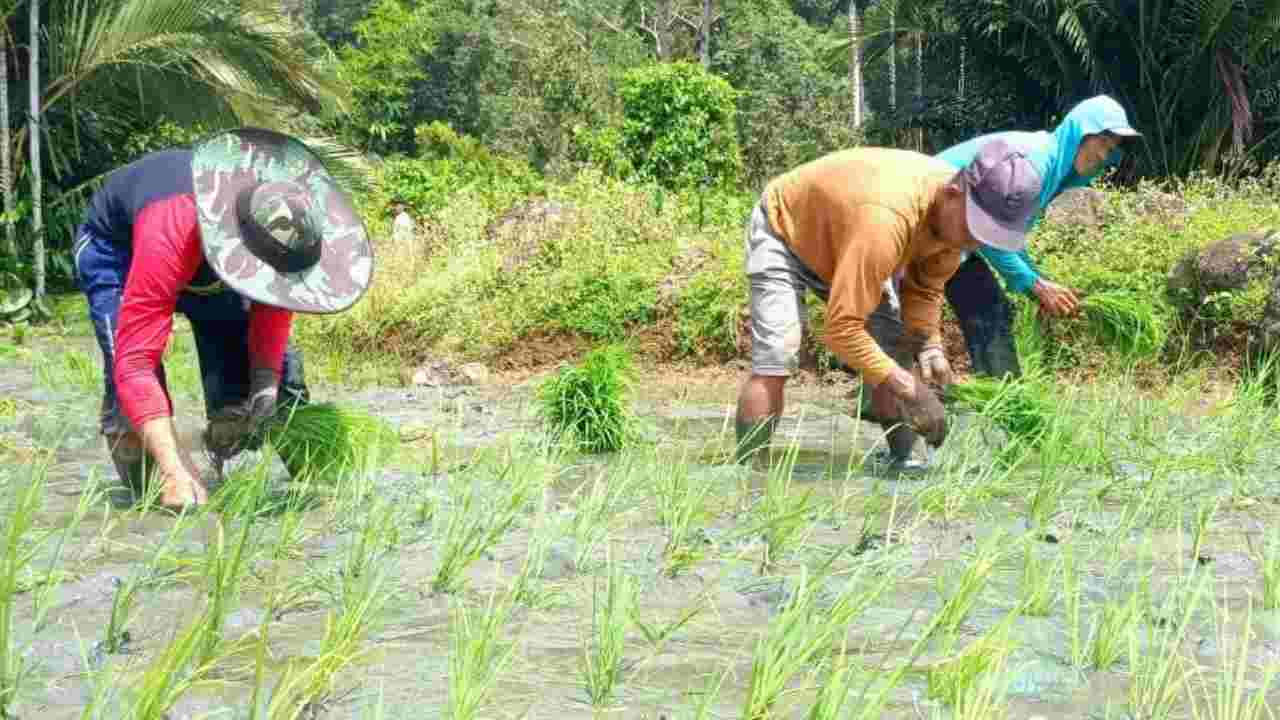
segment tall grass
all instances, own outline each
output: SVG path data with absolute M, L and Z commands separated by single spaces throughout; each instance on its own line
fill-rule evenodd
M 589 352 L 579 365 L 562 369 L 539 388 L 540 414 L 546 423 L 553 439 L 566 442 L 581 451 L 589 453 L 614 452 L 627 445 L 634 437 L 634 420 L 628 405 L 632 359 L 630 351 L 619 345 L 611 345 Z

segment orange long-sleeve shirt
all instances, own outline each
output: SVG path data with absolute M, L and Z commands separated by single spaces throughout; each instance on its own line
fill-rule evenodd
M 929 222 L 928 211 L 937 188 L 955 176 L 956 169 L 942 160 L 911 151 L 885 148 L 859 148 L 833 153 L 798 167 L 772 180 L 764 191 L 770 225 L 809 269 L 831 287 L 826 313 L 825 340 L 831 351 L 872 385 L 880 385 L 897 366 L 866 331 L 865 321 L 879 304 L 884 281 L 901 269 L 906 269 L 901 288 L 902 318 L 907 333 L 918 332 L 933 342 L 940 342 L 940 321 L 944 285 L 961 264 L 961 249 L 943 243 Z

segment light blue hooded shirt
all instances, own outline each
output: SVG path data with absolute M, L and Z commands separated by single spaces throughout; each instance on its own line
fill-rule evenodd
M 1035 227 L 1052 201 L 1066 189 L 1088 186 L 1095 177 L 1121 160 L 1122 151 L 1118 148 L 1111 153 L 1104 164 L 1092 175 L 1084 177 L 1074 171 L 1074 160 L 1085 136 L 1109 131 L 1124 130 L 1132 131 L 1123 108 L 1111 97 L 1100 95 L 1081 102 L 1071 110 L 1053 132 L 1011 131 L 984 135 L 951 147 L 936 156 L 961 170 L 972 161 L 983 144 L 997 137 L 1030 150 L 1029 159 L 1042 176 L 1042 188 L 1037 211 L 1029 223 L 1028 230 Z M 1013 252 L 981 245 L 977 252 L 1001 275 L 1012 292 L 1028 293 L 1040 276 L 1027 250 Z

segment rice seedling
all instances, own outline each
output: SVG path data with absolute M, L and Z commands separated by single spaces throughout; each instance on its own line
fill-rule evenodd
M 1025 375 L 1019 378 L 995 379 L 983 376 L 972 378 L 962 383 L 954 383 L 947 388 L 945 395 L 946 402 L 962 405 L 987 418 L 1011 437 L 1031 448 L 1038 448 L 1056 411 L 1047 388 L 1034 375 Z
M 681 611 L 677 618 L 670 622 L 661 624 L 645 622 L 641 616 L 638 593 L 636 593 L 629 611 L 631 622 L 640 631 L 655 653 L 659 652 L 666 642 L 672 635 L 686 625 L 708 607 L 710 598 L 704 594 L 697 601 Z
M 512 606 L 512 598 L 491 595 L 486 608 L 469 609 L 461 602 L 455 603 L 452 614 L 450 666 L 448 684 L 448 715 L 453 720 L 471 720 L 475 718 L 513 657 L 517 645 L 504 637 Z
M 1112 667 L 1129 647 L 1133 639 L 1136 626 L 1142 615 L 1141 594 L 1137 590 L 1120 602 L 1110 601 L 1104 604 L 1097 612 L 1092 633 L 1090 659 L 1093 666 L 1100 670 L 1106 670 Z
M 926 676 L 928 696 L 954 708 L 958 711 L 967 701 L 970 706 L 976 706 L 982 694 L 982 679 L 999 672 L 1015 648 L 1009 637 L 1010 620 L 1006 620 L 985 636 L 972 643 L 957 655 L 929 668 Z
M 798 584 L 788 601 L 779 610 L 758 638 L 754 651 L 751 671 L 741 716 L 746 720 L 761 720 L 772 717 L 775 709 L 794 677 L 821 656 L 834 650 L 836 637 L 843 637 L 851 623 L 888 587 L 891 581 L 886 575 L 880 577 L 868 585 L 864 585 L 865 576 L 876 572 L 869 566 L 860 566 L 844 591 L 825 613 L 818 607 L 818 580 L 829 577 L 826 565 L 811 580 L 806 568 L 802 568 Z M 827 699 L 828 707 L 820 712 L 829 712 L 833 697 Z
M 361 647 L 371 631 L 387 598 L 381 591 L 386 573 L 381 568 L 364 574 L 358 581 L 347 585 L 339 608 L 328 613 L 319 650 L 315 658 L 305 666 L 291 665 L 277 684 L 267 709 L 268 720 L 297 720 L 303 716 L 313 717 L 325 706 L 343 672 L 365 655 Z
M 452 593 L 460 589 L 464 581 L 463 574 L 468 567 L 487 552 L 502 538 L 541 490 L 540 476 L 526 472 L 515 472 L 515 463 L 507 462 L 495 479 L 495 484 L 503 490 L 497 498 L 487 497 L 476 479 L 464 476 L 450 480 L 450 492 L 452 501 L 439 550 L 437 570 L 431 582 L 433 592 Z
M 1263 607 L 1266 611 L 1280 609 L 1280 530 L 1273 530 L 1264 541 L 1264 546 L 1261 555 L 1261 563 Z
M 1233 659 L 1228 650 L 1231 646 L 1229 603 L 1224 603 L 1214 615 L 1216 622 L 1215 640 L 1218 648 L 1219 662 L 1212 677 L 1204 677 L 1203 669 L 1197 667 L 1193 670 L 1199 679 L 1200 697 L 1192 696 L 1190 704 L 1192 717 L 1196 720 L 1260 720 L 1264 717 L 1275 717 L 1266 702 L 1266 696 L 1279 669 L 1274 663 L 1263 668 L 1261 681 L 1252 687 L 1248 677 L 1251 670 L 1250 649 L 1253 638 L 1253 601 L 1251 597 L 1246 599 L 1244 622 L 1240 625 L 1242 636 L 1235 641 L 1237 653 Z
M 14 494 L 3 514 L 7 525 L 0 540 L 4 543 L 0 548 L 0 717 L 9 717 L 17 703 L 19 691 L 27 676 L 28 669 L 24 652 L 18 646 L 14 623 L 14 611 L 19 577 L 29 567 L 38 546 L 34 543 L 27 545 L 28 535 L 34 526 L 36 516 L 43 503 L 47 468 L 41 463 L 31 469 L 25 483 L 20 486 L 10 479 Z
M 1131 636 L 1130 661 L 1133 677 L 1129 689 L 1128 706 L 1131 713 L 1147 720 L 1163 720 L 1170 717 L 1178 699 L 1182 697 L 1187 680 L 1193 671 L 1188 668 L 1188 661 L 1180 653 L 1195 613 L 1212 578 L 1210 574 L 1204 572 L 1193 586 L 1191 598 L 1184 605 L 1182 616 L 1174 623 L 1167 623 L 1162 626 L 1146 625 L 1148 641 L 1145 647 L 1140 647 L 1136 634 Z
M 1018 607 L 1021 614 L 1032 617 L 1046 617 L 1050 615 L 1058 597 L 1057 586 L 1058 577 L 1062 572 L 1062 564 L 1045 558 L 1038 552 L 1033 544 L 1029 543 L 1025 546 L 1022 571 L 1021 600 Z
M 853 669 L 846 654 L 847 647 L 843 647 L 837 656 L 826 664 L 826 671 L 818 677 L 819 673 L 815 673 L 815 684 L 819 689 L 817 697 L 806 714 L 806 720 L 838 720 L 844 716 L 844 707 L 848 698 L 854 676 Z
M 91 473 L 86 482 L 86 486 L 81 493 L 75 509 L 58 535 L 58 539 L 49 558 L 45 574 L 45 579 L 33 593 L 33 612 L 32 627 L 38 631 L 43 628 L 54 595 L 67 575 L 59 569 L 67 542 L 76 532 L 93 507 L 99 504 L 105 494 L 100 486 L 96 474 Z
M 252 523 L 242 521 L 240 530 L 232 546 L 228 548 L 226 544 L 224 523 L 220 520 L 216 526 L 216 533 L 213 542 L 208 543 L 205 563 L 207 604 L 206 608 L 207 622 L 195 660 L 197 666 L 213 662 L 222 645 L 222 628 L 225 616 L 236 600 L 246 561 L 246 549 L 250 542 Z
M 1099 340 L 1119 350 L 1130 357 L 1148 357 L 1156 354 L 1163 348 L 1168 334 L 1168 324 L 1163 304 L 1156 298 L 1125 290 L 1109 290 L 1086 295 L 1081 300 L 1080 307 L 1092 331 Z
M 711 490 L 710 483 L 697 483 L 691 477 L 687 463 L 679 462 L 659 468 L 659 477 L 653 487 L 655 493 L 659 523 L 668 530 L 668 539 L 663 551 L 663 556 L 668 566 L 668 572 L 674 575 L 682 568 L 696 561 L 697 556 L 689 542 L 695 523 L 704 516 L 706 502 Z
M 627 396 L 630 389 L 632 360 L 630 352 L 622 346 L 612 345 L 589 352 L 579 365 L 562 369 L 539 388 L 540 415 L 548 426 L 551 438 L 557 442 L 566 442 L 583 453 L 616 452 L 634 439 L 634 419 L 627 405 Z
M 703 690 L 699 693 L 699 699 L 695 706 L 691 720 L 709 720 L 712 716 L 712 708 L 723 686 L 725 678 L 729 675 L 729 670 L 709 675 L 707 683 Z
M 583 638 L 583 655 L 581 665 L 582 679 L 587 696 L 594 708 L 609 706 L 624 672 L 624 657 L 628 610 L 634 603 L 635 586 L 615 561 L 607 560 L 606 579 L 603 597 L 598 576 L 593 583 L 590 633 Z
M 311 480 L 331 482 L 354 470 L 378 453 L 392 449 L 398 442 L 398 434 L 382 421 L 369 414 L 330 403 L 291 405 L 269 424 L 264 432 L 265 438 L 280 456 L 293 479 L 300 481 Z
M 996 654 L 991 664 L 982 675 L 976 678 L 956 699 L 952 716 L 956 720 L 1000 720 L 1007 715 L 1005 700 L 1010 679 L 1004 672 L 1008 662 L 1008 654 Z
M 1003 530 L 996 530 L 974 551 L 972 560 L 953 583 L 948 583 L 941 575 L 937 581 L 939 594 L 947 598 L 938 612 L 937 618 L 939 628 L 949 635 L 954 634 L 977 602 L 978 598 L 987 585 L 991 575 L 999 563 L 1003 553 L 1002 545 L 1006 542 Z
M 585 484 L 574 493 L 580 499 L 573 513 L 570 530 L 575 546 L 574 565 L 581 573 L 592 568 L 592 559 L 597 549 L 607 536 L 610 524 L 614 516 L 624 509 L 624 505 L 640 478 L 636 471 L 637 465 L 635 458 L 629 458 L 622 472 L 604 470 L 595 475 L 589 485 Z
M 754 520 L 739 532 L 746 535 L 759 535 L 764 542 L 764 548 L 759 567 L 759 572 L 764 573 L 772 568 L 788 553 L 804 542 L 813 528 L 810 516 L 815 512 L 811 487 L 806 489 L 801 495 L 792 493 L 794 468 L 798 452 L 798 445 L 793 443 L 783 455 L 780 462 L 774 463 L 769 469 L 764 486 L 764 492 L 753 509 Z
M 128 717 L 140 720 L 163 720 L 174 703 L 193 686 L 206 677 L 211 669 L 211 665 L 198 663 L 196 659 L 205 645 L 209 615 L 202 613 L 181 630 L 177 631 L 173 639 L 143 673 L 138 685 L 134 702 Z

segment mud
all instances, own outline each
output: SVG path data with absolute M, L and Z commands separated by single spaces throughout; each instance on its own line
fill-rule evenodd
M 881 430 L 850 417 L 849 386 L 813 383 L 788 389 L 788 414 L 778 431 L 775 448 L 796 447 L 790 495 L 811 494 L 803 543 L 771 566 L 763 567 L 761 535 L 743 531 L 768 480 L 768 471 L 727 465 L 736 382 L 731 374 L 702 383 L 655 377 L 640 383 L 635 409 L 660 468 L 687 462 L 694 484 L 710 487 L 705 511 L 696 518 L 689 559 L 674 573 L 663 554 L 668 534 L 657 522 L 649 467 L 608 511 L 606 537 L 588 552 L 568 530 L 594 480 L 620 478 L 627 466 L 618 458 L 571 458 L 549 469 L 550 484 L 537 514 L 527 515 L 465 570 L 466 589 L 451 597 L 429 589 L 439 565 L 440 517 L 448 517 L 448 479 L 464 471 L 475 452 L 539 434 L 533 394 L 538 377 L 478 386 L 349 389 L 317 386 L 314 395 L 372 411 L 399 428 L 405 445 L 368 479 L 371 494 L 361 503 L 343 505 L 337 491 L 313 501 L 286 526 L 288 513 L 265 514 L 256 521 L 262 533 L 222 624 L 224 654 L 208 678 L 181 693 L 166 718 L 249 718 L 258 632 L 269 619 L 267 697 L 287 667 L 302 667 L 320 655 L 327 621 L 343 604 L 340 580 L 369 520 L 350 510 L 390 502 L 394 520 L 372 563 L 383 572 L 382 610 L 361 646 L 363 653 L 344 667 L 314 717 L 446 717 L 453 609 L 460 604 L 477 608 L 515 582 L 537 533 L 550 533 L 547 555 L 534 580 L 539 602 L 516 607 L 506 633 L 518 649 L 481 713 L 482 717 L 691 717 L 709 681 L 727 672 L 711 705 L 712 717 L 740 717 L 757 639 L 794 596 L 802 578 L 833 556 L 848 564 L 879 557 L 896 582 L 846 629 L 843 646 L 857 669 L 849 702 L 855 712 L 903 662 L 914 668 L 890 694 L 884 718 L 949 717 L 951 710 L 928 694 L 927 670 L 992 632 L 1016 610 L 1024 589 L 1021 549 L 1002 557 L 952 638 L 927 642 L 915 659 L 908 656 L 979 545 L 999 531 L 1010 548 L 1024 539 L 1051 565 L 1070 551 L 1079 563 L 1082 633 L 1092 632 L 1101 604 L 1144 593 L 1134 647 L 1146 653 L 1194 578 L 1207 578 L 1211 596 L 1231 617 L 1221 628 L 1213 611 L 1201 609 L 1181 640 L 1185 656 L 1211 678 L 1243 650 L 1250 684 L 1280 663 L 1280 616 L 1259 607 L 1245 626 L 1244 599 L 1260 589 L 1259 523 L 1258 503 L 1228 503 L 1218 511 L 1194 558 L 1189 522 L 1126 528 L 1124 507 L 1082 500 L 1054 516 L 1051 528 L 1031 527 L 1016 497 L 997 492 L 968 497 L 956 513 L 927 511 L 943 493 L 935 475 L 886 476 L 869 463 Z M 39 578 L 16 600 L 16 642 L 33 668 L 20 690 L 18 717 L 74 718 L 108 677 L 115 700 L 100 703 L 98 717 L 126 717 L 142 674 L 206 602 L 202 570 L 217 523 L 208 517 L 178 524 L 170 516 L 140 513 L 121 502 L 97 504 L 65 542 L 59 558 L 46 546 L 33 563 L 34 573 L 57 578 L 35 627 Z M 5 502 L 39 456 L 49 458 L 46 495 L 37 528 L 59 528 L 71 518 L 90 477 L 116 482 L 97 433 L 97 394 L 91 370 L 56 358 L 97 358 L 91 337 L 40 338 L 0 354 L 0 395 L 11 410 L 0 413 L 0 474 Z M 1125 707 L 1136 671 L 1130 653 L 1105 671 L 1080 665 L 1072 657 L 1072 629 L 1060 598 L 1046 617 L 1017 616 L 1009 629 L 1013 650 L 1001 679 L 1007 684 L 1007 717 L 1093 718 Z M 627 633 L 622 675 L 614 702 L 602 712 L 589 706 L 581 678 L 584 639 L 607 552 L 635 585 L 639 617 L 660 626 L 696 607 L 693 618 L 655 647 L 633 625 Z M 114 598 L 129 581 L 137 585 L 120 652 L 103 650 Z M 182 441 L 196 447 L 203 423 L 190 382 L 177 396 Z M 813 696 L 805 672 L 779 711 L 800 718 Z M 1140 486 L 1151 469 L 1131 462 L 1119 475 Z M 848 578 L 826 578 L 818 596 L 834 598 Z M 290 532 L 296 539 L 287 558 L 267 557 Z M 283 489 L 288 479 L 277 461 L 270 470 L 272 485 Z M 1085 494 L 1114 480 L 1082 480 Z M 981 470 L 971 467 L 955 476 L 978 478 Z M 1190 717 L 1184 702 L 1173 716 Z M 1280 705 L 1274 686 L 1267 704 Z

